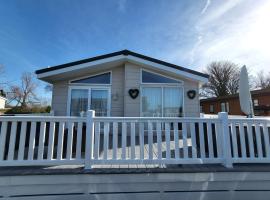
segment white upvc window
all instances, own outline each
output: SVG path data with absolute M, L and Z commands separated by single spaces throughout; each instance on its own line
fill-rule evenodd
M 253 102 L 254 107 L 255 106 L 259 106 L 259 102 L 258 99 L 254 99 Z
M 210 113 L 214 113 L 214 105 L 212 103 L 210 106 L 209 112 L 210 110 Z
M 142 70 L 141 77 L 141 116 L 146 117 L 182 117 L 184 114 L 184 96 L 183 82 L 179 80 L 164 76 L 159 74 L 144 70 Z
M 228 112 L 229 114 L 229 102 L 222 102 L 221 105 L 221 111 L 224 112 Z

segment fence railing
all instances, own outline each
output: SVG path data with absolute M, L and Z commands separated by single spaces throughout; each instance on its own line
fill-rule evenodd
M 232 161 L 234 163 L 261 163 L 270 162 L 270 155 L 269 136 L 270 120 L 264 119 L 228 119 L 229 126 L 230 138 L 231 146 L 230 146 Z
M 237 118 L 229 119 L 227 113 L 219 113 L 218 118 L 159 118 L 137 117 L 95 117 L 94 111 L 88 111 L 86 117 L 26 116 L 0 116 L 0 166 L 49 165 L 84 164 L 86 168 L 90 168 L 94 165 L 133 164 L 155 164 L 159 165 L 180 164 L 194 164 L 221 163 L 227 167 L 231 167 L 235 163 L 270 163 L 270 150 L 269 143 L 270 123 L 270 119 L 235 119 Z
M 215 134 L 212 130 L 217 130 L 220 125 L 221 121 L 220 119 L 213 120 L 194 118 L 152 118 L 122 117 L 104 118 L 98 117 L 94 119 L 94 140 L 92 144 L 93 150 L 93 154 L 91 162 L 94 164 L 116 164 L 120 163 L 125 164 L 173 164 L 218 163 L 222 162 L 222 156 L 221 139 L 219 133 Z
M 82 156 L 85 140 L 85 134 L 83 137 L 83 126 L 85 130 L 86 118 L 68 117 L 40 116 L 17 116 L 13 117 L 9 116 L 0 117 L 1 132 L 0 137 L 0 166 L 9 166 L 32 165 L 41 165 L 76 164 L 84 164 L 85 162 Z

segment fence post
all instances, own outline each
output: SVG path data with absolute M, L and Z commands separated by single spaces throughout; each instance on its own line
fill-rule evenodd
M 91 169 L 91 161 L 93 158 L 94 139 L 94 123 L 93 119 L 95 116 L 95 111 L 93 110 L 89 110 L 87 111 L 86 124 L 86 136 L 85 153 L 85 169 Z
M 228 168 L 232 168 L 233 167 L 232 163 L 231 150 L 230 138 L 229 131 L 228 117 L 228 113 L 226 112 L 219 112 L 218 115 L 218 117 L 221 121 L 221 126 L 222 140 L 222 144 L 224 161 L 223 165 Z

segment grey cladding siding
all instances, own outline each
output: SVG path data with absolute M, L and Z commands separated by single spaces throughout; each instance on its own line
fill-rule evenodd
M 128 90 L 134 88 L 141 89 L 141 66 L 127 62 L 125 65 L 115 67 L 111 69 L 112 73 L 111 98 L 111 116 L 140 116 L 140 94 L 136 99 L 132 99 L 128 94 Z M 190 117 L 199 117 L 199 95 L 198 97 L 199 84 L 198 82 L 189 80 L 175 75 L 169 74 L 156 70 L 148 69 L 158 73 L 163 74 L 167 76 L 181 80 L 184 82 L 184 112 L 185 116 Z M 68 85 L 68 80 L 60 82 L 53 83 L 52 107 L 56 116 L 62 116 L 67 115 L 68 89 L 69 83 Z M 187 96 L 187 90 L 194 90 L 198 93 L 194 99 L 189 99 Z M 86 74 L 81 74 L 81 76 L 90 76 L 97 73 L 102 73 L 102 71 Z M 79 78 L 78 76 L 73 78 Z
M 54 83 L 53 85 L 52 100 L 52 110 L 53 110 L 55 115 L 59 116 L 63 116 L 67 115 L 67 108 L 68 90 L 68 83 L 67 81 L 63 81 L 63 82 Z

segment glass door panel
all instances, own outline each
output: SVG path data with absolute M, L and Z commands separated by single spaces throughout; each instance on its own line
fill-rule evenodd
M 182 117 L 183 115 L 183 93 L 181 88 L 165 87 L 164 86 L 163 97 L 163 109 L 164 117 Z
M 161 88 L 149 87 L 144 87 L 142 91 L 142 116 L 145 117 L 162 117 L 162 92 Z
M 71 98 L 70 111 L 70 115 L 73 116 L 85 116 L 86 110 L 87 112 L 88 104 L 88 89 L 72 89 L 71 92 Z
M 90 108 L 91 110 L 95 110 L 95 115 L 98 116 L 107 116 L 108 114 L 108 97 L 109 95 L 108 90 L 96 89 L 91 89 L 91 93 Z

